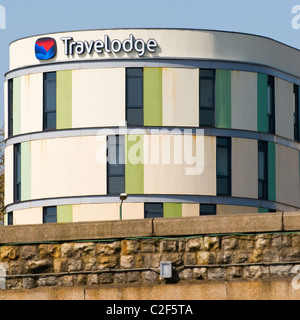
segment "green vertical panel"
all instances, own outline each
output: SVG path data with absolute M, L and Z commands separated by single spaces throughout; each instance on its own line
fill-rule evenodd
M 31 142 L 29 141 L 30 142 L 25 142 L 21 143 L 21 201 L 31 200 Z
M 272 201 L 276 201 L 276 147 L 275 143 L 272 142 L 268 142 L 268 200 Z
M 144 68 L 144 126 L 162 126 L 162 68 Z
M 125 192 L 128 194 L 144 194 L 144 169 L 143 158 L 144 150 L 143 135 L 126 135 L 125 138 L 126 162 L 125 165 Z
M 73 221 L 73 209 L 72 205 L 61 205 L 57 206 L 57 221 L 58 223 L 71 222 Z
M 268 211 L 268 209 L 264 208 L 258 208 L 258 213 L 267 213 Z
M 61 129 L 72 128 L 72 70 L 68 70 L 66 71 L 58 71 L 57 74 L 57 129 Z
M 163 216 L 167 218 L 168 217 L 181 217 L 182 215 L 182 203 L 164 203 L 163 206 Z
M 216 127 L 225 128 L 231 128 L 231 70 L 216 70 L 216 108 Z
M 21 133 L 21 78 L 19 77 L 13 79 L 13 135 L 17 135 Z
M 258 131 L 263 132 L 268 132 L 268 122 L 267 91 L 267 75 L 258 73 L 257 76 L 257 125 Z

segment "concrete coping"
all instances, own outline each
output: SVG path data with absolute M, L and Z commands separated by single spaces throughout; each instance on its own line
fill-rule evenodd
M 161 218 L 115 221 L 104 221 L 65 223 L 50 224 L 28 225 L 0 226 L 0 244 L 34 243 L 57 242 L 83 240 L 83 241 L 94 240 L 107 240 L 127 238 L 144 237 L 173 237 L 202 235 L 243 233 L 247 234 L 252 233 L 263 233 L 300 231 L 300 212 L 277 212 L 273 213 L 253 214 L 240 214 L 216 216 L 183 217 L 179 218 Z

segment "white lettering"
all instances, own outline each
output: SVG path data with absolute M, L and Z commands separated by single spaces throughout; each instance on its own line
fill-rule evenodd
M 84 41 L 85 47 L 87 51 L 88 54 L 91 54 L 94 44 L 94 41 L 91 41 L 90 44 L 86 41 Z
M 131 33 L 129 37 L 122 42 L 118 39 L 114 39 L 111 41 L 107 34 L 104 36 L 104 40 L 88 41 L 71 41 L 74 39 L 71 37 L 64 37 L 60 39 L 63 41 L 64 47 L 64 55 L 73 55 L 75 51 L 75 54 L 81 55 L 85 53 L 90 54 L 94 52 L 98 54 L 102 54 L 104 52 L 109 53 L 113 52 L 118 53 L 123 50 L 124 52 L 129 53 L 133 51 L 136 51 L 139 57 L 143 56 L 145 54 L 146 50 L 151 53 L 155 52 L 158 46 L 157 41 L 153 39 L 149 39 L 146 43 L 143 39 L 134 39 L 134 37 Z
M 64 42 L 64 51 L 65 55 L 69 55 L 69 46 L 68 42 L 74 38 L 71 37 L 65 37 L 60 39 Z
M 300 28 L 299 19 L 300 21 L 300 13 L 298 13 L 300 10 L 300 5 L 295 5 L 294 7 L 293 5 L 292 12 L 294 14 L 296 14 L 296 16 L 294 16 L 291 22 L 292 26 L 292 28 L 296 30 Z

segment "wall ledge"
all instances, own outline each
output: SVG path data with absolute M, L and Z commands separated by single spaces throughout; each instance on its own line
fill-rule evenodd
M 164 218 L 112 221 L 79 222 L 73 223 L 26 225 L 0 226 L 0 244 L 34 243 L 71 241 L 80 240 L 117 239 L 123 238 L 144 237 L 179 236 L 214 234 L 248 233 L 287 232 L 300 230 L 300 212 L 275 212 L 277 213 L 254 214 L 241 214 L 218 216 L 207 216 L 180 218 Z

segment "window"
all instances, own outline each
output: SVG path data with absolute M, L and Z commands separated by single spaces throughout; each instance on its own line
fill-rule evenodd
M 145 203 L 144 206 L 144 218 L 156 218 L 163 217 L 163 203 Z
M 199 72 L 199 125 L 202 126 L 211 126 L 209 127 L 215 126 L 215 70 L 211 69 L 200 69 Z
M 274 77 L 272 76 L 268 76 L 267 89 L 267 105 L 268 111 L 267 109 L 268 115 L 268 132 L 274 134 L 275 134 L 275 96 L 274 81 Z
M 127 125 L 136 126 L 143 126 L 143 68 L 127 68 L 126 71 L 126 117 Z
M 57 221 L 57 207 L 55 206 L 51 206 L 47 207 L 44 207 L 43 210 L 43 223 L 56 223 Z
M 14 145 L 14 201 L 21 201 L 21 144 L 19 143 Z
M 217 195 L 231 195 L 231 139 L 229 138 L 221 137 L 217 137 Z
M 8 212 L 7 215 L 7 225 L 13 225 L 13 212 Z
M 8 80 L 8 135 L 9 137 L 13 135 L 13 79 L 9 79 L 11 80 Z
M 203 215 L 216 215 L 216 205 L 214 204 L 200 204 L 200 213 L 201 217 Z
M 43 101 L 44 99 L 43 114 L 43 129 L 46 130 L 51 130 L 56 129 L 56 72 L 51 72 L 49 73 L 44 73 L 44 84 L 43 86 L 44 92 Z
M 268 160 L 268 156 L 267 158 L 268 152 L 268 143 L 264 141 L 258 141 L 258 198 L 261 199 L 267 199 L 268 197 L 268 183 L 267 185 L 268 177 L 267 166 Z
M 108 136 L 107 141 L 107 153 L 108 151 L 107 158 L 107 194 L 118 194 L 125 192 L 125 161 L 124 136 Z
M 293 104 L 294 123 L 294 140 L 300 142 L 299 121 L 299 87 L 298 85 L 294 85 Z

